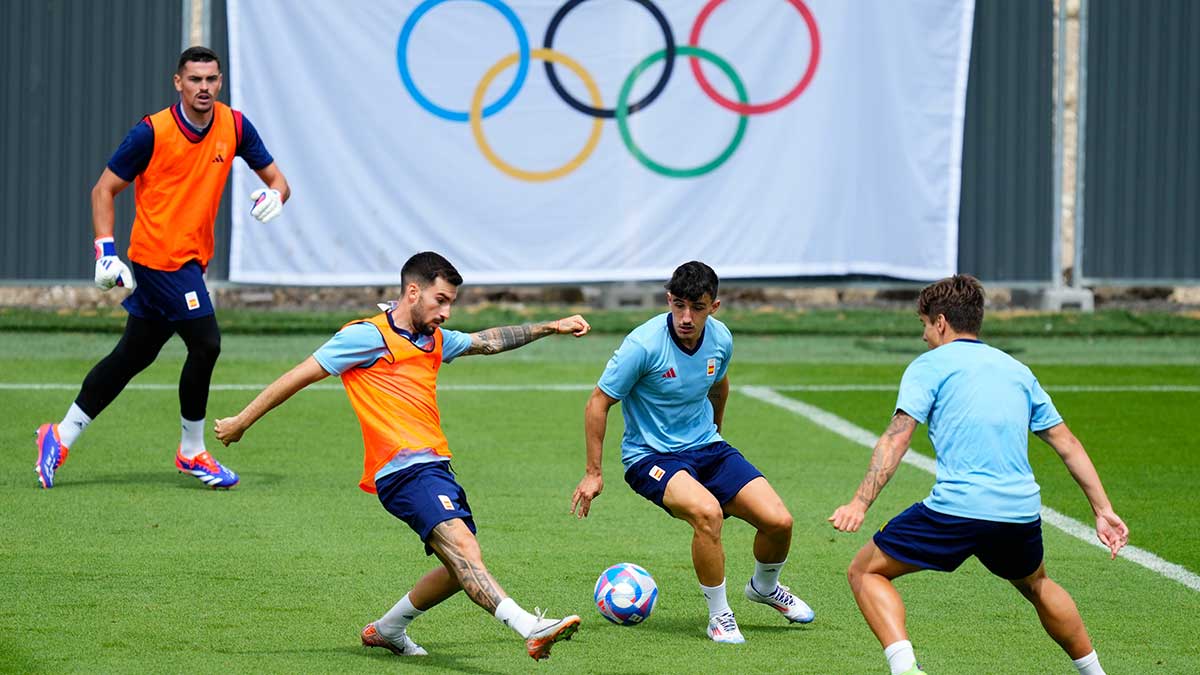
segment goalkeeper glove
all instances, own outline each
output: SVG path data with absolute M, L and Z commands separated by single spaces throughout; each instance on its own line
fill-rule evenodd
M 282 213 L 283 205 L 280 192 L 274 189 L 259 188 L 250 194 L 250 198 L 254 203 L 250 214 L 261 222 L 266 223 L 277 217 Z
M 116 253 L 114 239 L 110 237 L 103 237 L 95 240 L 95 248 L 96 262 L 94 279 L 97 286 L 106 291 L 115 286 L 120 286 L 133 290 L 136 285 L 132 272 L 119 258 Z

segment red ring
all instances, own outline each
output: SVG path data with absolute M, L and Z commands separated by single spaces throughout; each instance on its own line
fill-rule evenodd
M 693 56 L 689 58 L 691 70 L 701 88 L 710 98 L 723 107 L 737 113 L 746 115 L 768 113 L 787 105 L 800 95 L 810 83 L 814 75 L 820 56 L 820 40 L 817 24 L 811 12 L 802 0 L 788 0 L 801 14 L 809 30 L 811 47 L 808 67 L 800 81 L 794 88 L 782 97 L 774 101 L 758 104 L 745 104 L 729 100 L 721 95 L 706 79 L 701 69 L 699 59 Z M 689 46 L 698 47 L 699 37 L 704 24 L 714 9 L 726 0 L 709 0 L 697 16 L 689 38 Z

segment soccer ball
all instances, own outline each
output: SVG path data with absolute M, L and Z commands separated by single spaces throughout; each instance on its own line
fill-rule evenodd
M 599 613 L 610 621 L 619 625 L 636 625 L 648 618 L 656 602 L 658 591 L 655 581 L 645 569 L 632 563 L 618 563 L 605 570 L 597 580 L 594 592 L 594 600 Z

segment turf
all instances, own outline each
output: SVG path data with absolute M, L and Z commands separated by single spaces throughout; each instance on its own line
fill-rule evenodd
M 515 636 L 460 596 L 422 617 L 410 634 L 432 654 L 416 663 L 358 645 L 357 630 L 388 608 L 430 564 L 413 534 L 354 486 L 361 469 L 361 439 L 352 411 L 338 389 L 306 391 L 262 420 L 239 445 L 214 452 L 243 475 L 243 484 L 230 492 L 212 492 L 174 471 L 170 460 L 178 438 L 176 395 L 170 390 L 129 389 L 97 420 L 73 450 L 52 492 L 34 488 L 32 433 L 37 424 L 60 416 L 87 369 L 115 343 L 111 334 L 0 332 L 0 383 L 62 384 L 63 390 L 0 389 L 0 514 L 0 579 L 7 591 L 0 607 L 0 670 L 12 672 L 374 672 L 408 667 L 424 672 L 506 673 L 534 668 Z M 770 610 L 744 601 L 739 590 L 752 568 L 749 526 L 728 520 L 725 531 L 731 601 L 749 642 L 739 647 L 712 644 L 703 637 L 704 608 L 687 555 L 690 532 L 625 487 L 616 450 L 620 415 L 612 415 L 605 465 L 606 489 L 583 522 L 567 515 L 570 495 L 583 470 L 581 407 L 619 336 L 596 335 L 580 340 L 553 338 L 501 356 L 464 358 L 442 370 L 441 407 L 459 478 L 469 492 L 488 566 L 518 603 L 583 615 L 583 629 L 537 669 L 548 672 L 647 673 L 710 672 L 884 673 L 887 667 L 845 584 L 844 568 L 868 534 L 836 535 L 823 519 L 851 495 L 866 466 L 869 451 L 789 413 L 736 392 L 730 401 L 725 435 L 764 471 L 796 517 L 793 550 L 783 578 L 816 609 L 817 621 L 808 626 L 787 626 Z M 1200 515 L 1190 494 L 1200 478 L 1192 440 L 1200 430 L 1200 339 L 1111 337 L 1087 339 L 1004 337 L 995 342 L 1031 364 L 1095 459 L 1116 506 L 1131 524 L 1134 544 L 1200 572 Z M 1047 527 L 1047 567 L 1075 597 L 1109 672 L 1191 673 L 1200 671 L 1200 594 L 1125 560 L 1109 561 L 1102 551 Z M 954 575 L 923 573 L 899 581 L 919 659 L 929 673 L 1070 673 L 1066 657 L 1043 633 L 1032 610 L 1012 589 L 971 560 Z M 922 345 L 913 338 L 739 336 L 731 377 L 735 385 L 893 384 Z M 266 384 L 324 341 L 322 335 L 226 336 L 214 381 L 218 384 Z M 629 629 L 607 624 L 591 607 L 591 589 L 600 570 L 624 559 L 646 566 L 661 586 L 660 603 L 646 624 Z M 894 391 L 784 391 L 877 432 L 887 423 Z M 1087 523 L 1087 503 L 1051 451 L 1033 441 L 1031 454 L 1047 505 Z M 868 516 L 870 528 L 927 493 L 932 477 L 905 465 Z M 184 351 L 176 339 L 135 383 L 175 384 Z M 1070 385 L 1185 385 L 1193 390 L 1166 392 L 1059 392 Z M 210 398 L 209 419 L 236 412 L 255 392 L 216 390 Z M 560 391 L 463 389 L 475 385 L 574 384 Z M 913 449 L 930 452 L 920 433 Z

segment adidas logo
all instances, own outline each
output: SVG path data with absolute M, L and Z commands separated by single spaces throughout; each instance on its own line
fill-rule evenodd
M 667 370 L 661 377 L 665 379 L 676 378 L 677 376 L 675 369 L 672 367 Z
M 211 163 L 224 163 L 225 159 L 224 161 L 222 154 L 218 154 L 212 161 Z

